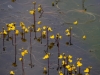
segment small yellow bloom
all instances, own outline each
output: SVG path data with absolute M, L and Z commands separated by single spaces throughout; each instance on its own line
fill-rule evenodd
M 73 22 L 74 25 L 77 25 L 78 23 L 78 21 Z
M 57 58 L 62 59 L 63 57 L 63 55 L 59 54 L 61 55 Z
M 10 75 L 15 75 L 14 71 L 10 71 Z
M 7 34 L 7 31 L 5 30 L 4 29 L 3 34 Z
M 48 31 L 53 31 L 50 26 L 49 28 L 48 26 Z
M 45 66 L 44 69 L 45 72 L 47 70 Z
M 56 37 L 53 35 L 51 35 L 50 38 L 53 39 Z
M 25 56 L 25 52 L 21 52 L 21 55 L 24 56 Z
M 41 28 L 39 28 L 36 30 L 37 32 L 41 31 Z
M 20 26 L 22 27 L 26 25 L 22 22 L 20 22 Z
M 20 61 L 22 61 L 22 58 L 19 58 Z
M 43 26 L 44 31 L 47 27 L 45 26 Z
M 86 39 L 86 36 L 84 34 L 83 39 Z
M 59 71 L 59 75 L 63 75 L 62 71 Z
M 70 36 L 70 32 L 69 32 L 65 35 Z
M 33 15 L 34 13 L 35 15 L 35 10 L 32 10 L 28 12 Z
M 40 21 L 38 21 L 37 24 L 39 25 L 43 22 Z
M 24 50 L 24 53 L 27 54 L 28 54 L 28 50 Z
M 46 54 L 43 58 L 44 59 L 48 59 L 50 55 L 50 53 Z
M 70 65 L 67 65 L 66 67 L 67 69 L 70 68 Z
M 42 11 L 41 7 L 38 7 L 38 12 L 41 12 Z
M 83 64 L 79 61 L 77 61 L 77 67 L 83 66 L 81 65 Z
M 19 30 L 15 30 L 15 34 L 18 35 L 19 34 Z
M 69 29 L 67 29 L 64 31 L 68 33 L 69 31 Z
M 28 28 L 25 28 L 25 33 L 28 33 L 29 32 Z
M 89 68 L 87 68 L 83 71 L 86 72 L 88 73 L 89 72 Z
M 73 57 L 70 55 L 68 55 L 68 58 L 71 59 Z
M 43 30 L 42 35 L 46 35 L 46 31 L 44 31 Z
M 67 60 L 71 63 L 73 61 L 70 59 Z

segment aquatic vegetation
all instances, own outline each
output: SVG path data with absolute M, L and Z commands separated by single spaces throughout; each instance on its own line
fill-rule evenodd
M 24 63 L 27 61 L 29 62 L 29 65 L 32 69 L 36 64 L 36 68 L 38 66 L 43 68 L 43 74 L 46 75 L 50 75 L 51 69 L 51 68 L 54 69 L 56 68 L 57 71 L 54 72 L 56 72 L 60 75 L 83 75 L 83 72 L 82 74 L 81 69 L 82 65 L 83 67 L 82 58 L 78 58 L 75 64 L 73 59 L 76 58 L 67 53 L 68 51 L 67 48 L 68 46 L 66 48 L 61 48 L 62 44 L 62 39 L 66 43 L 66 45 L 71 45 L 70 46 L 68 49 L 74 48 L 73 46 L 77 47 L 74 45 L 72 36 L 74 30 L 74 26 L 77 26 L 84 23 L 80 23 L 78 20 L 74 20 L 71 22 L 67 22 L 63 19 L 66 23 L 66 24 L 71 25 L 65 28 L 67 29 L 59 31 L 61 30 L 59 30 L 55 31 L 57 27 L 56 28 L 52 25 L 53 23 L 51 22 L 46 25 L 44 25 L 45 23 L 41 20 L 45 19 L 48 20 L 45 17 L 43 17 L 45 15 L 43 8 L 43 6 L 39 4 L 37 8 L 36 7 L 36 2 L 33 2 L 33 8 L 29 12 L 32 16 L 33 17 L 32 22 L 33 20 L 32 24 L 27 26 L 27 23 L 20 21 L 20 23 L 17 27 L 17 23 L 10 23 L 6 24 L 6 27 L 3 27 L 1 32 L 0 33 L 1 39 L 2 37 L 3 45 L 3 51 L 5 51 L 5 42 L 8 41 L 9 43 L 11 39 L 12 45 L 12 49 L 14 46 L 14 62 L 11 64 L 15 67 L 19 66 L 19 64 L 17 64 L 17 57 L 19 52 L 17 48 L 19 48 L 19 46 L 23 46 L 27 44 L 28 48 L 26 49 L 22 48 L 20 53 L 21 57 L 19 57 L 19 61 L 21 61 L 22 67 L 22 75 L 26 75 L 25 72 L 25 66 L 29 67 Z M 89 12 L 86 11 L 86 9 L 82 10 L 77 9 L 73 9 L 66 12 L 59 12 L 61 15 L 65 16 L 66 13 L 69 13 L 73 11 L 75 12 L 82 13 L 92 16 L 93 16 L 93 20 L 95 20 L 95 17 L 93 13 Z M 87 67 L 84 71 L 86 75 L 90 75 L 91 67 Z M 51 3 L 53 4 L 50 6 L 56 6 L 60 8 L 58 5 L 60 2 L 60 0 L 54 0 L 56 1 Z M 35 58 L 35 48 L 37 53 L 40 52 L 41 56 L 40 58 Z M 84 35 L 80 37 L 83 39 L 81 39 L 82 41 L 87 40 L 88 36 L 87 38 L 86 35 L 81 34 Z M 39 46 L 43 47 L 38 50 L 33 46 Z M 14 71 L 10 71 L 10 75 L 15 75 L 15 73 Z M 44 64 L 39 61 L 43 59 L 44 61 L 42 62 L 46 62 Z M 62 31 L 64 32 L 64 35 L 63 35 L 60 33 L 58 33 Z M 62 49 L 65 49 L 66 51 L 66 52 L 62 53 L 63 50 Z M 27 55 L 25 54 L 29 55 L 29 58 L 25 56 Z M 38 15 L 36 14 L 40 14 L 39 17 L 37 17 Z M 65 40 L 65 39 L 68 40 L 67 43 Z M 42 51 L 44 47 L 44 52 L 42 52 Z M 36 54 L 36 56 L 39 56 L 39 54 Z M 52 68 L 52 64 L 53 66 L 55 68 Z M 12 0 L 13 2 L 16 0 Z M 83 2 L 83 6 L 84 8 L 84 4 Z M 90 20 L 88 21 L 93 21 L 91 20 Z M 8 50 L 7 47 L 6 49 Z M 58 15 L 58 11 L 57 13 Z M 41 15 L 43 14 L 43 16 Z M 48 17 L 47 15 L 46 17 Z M 29 17 L 28 19 L 30 19 Z M 48 22 L 50 21 L 46 21 Z M 65 38 L 64 40 L 63 39 L 64 38 Z M 65 36 L 67 37 L 64 37 Z M 68 36 L 68 39 L 67 38 Z M 18 42 L 19 41 L 21 42 Z M 38 42 L 40 43 L 37 43 Z M 65 45 L 64 43 L 63 44 Z M 56 61 L 53 61 L 54 60 Z

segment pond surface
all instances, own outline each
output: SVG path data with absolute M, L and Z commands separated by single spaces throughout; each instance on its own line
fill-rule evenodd
M 60 53 L 66 53 L 67 55 L 69 54 L 73 56 L 73 63 L 75 63 L 77 58 L 82 58 L 82 62 L 83 64 L 81 72 L 83 73 L 83 71 L 86 67 L 91 66 L 92 66 L 91 73 L 89 74 L 94 75 L 100 75 L 100 0 L 85 0 L 84 6 L 87 10 L 84 12 L 82 8 L 82 0 L 59 0 L 58 4 L 54 6 L 52 6 L 52 2 L 55 2 L 55 0 L 36 0 L 36 22 L 41 21 L 42 21 L 42 24 L 40 25 L 36 25 L 37 28 L 46 25 L 52 27 L 53 31 L 54 32 L 50 32 L 50 35 L 60 33 L 61 36 L 62 34 L 62 38 L 60 41 Z M 6 24 L 9 23 L 15 22 L 16 24 L 17 29 L 21 30 L 20 26 L 20 22 L 24 22 L 27 27 L 31 25 L 33 25 L 33 16 L 29 14 L 29 11 L 33 9 L 34 6 L 32 2 L 34 1 L 32 0 L 16 0 L 15 2 L 11 2 L 11 0 L 0 0 L 0 31 L 2 31 L 2 27 L 5 27 L 6 29 Z M 21 75 L 22 73 L 22 66 L 21 61 L 19 61 L 20 56 L 21 58 L 21 50 L 19 50 L 23 47 L 25 49 L 29 50 L 30 45 L 29 38 L 29 33 L 25 35 L 27 40 L 26 42 L 22 42 L 20 34 L 18 37 L 17 35 L 17 58 L 16 63 L 17 61 L 17 67 L 12 66 L 12 62 L 13 64 L 15 60 L 14 54 L 15 50 L 13 45 L 12 47 L 12 42 L 10 41 L 6 41 L 5 39 L 5 51 L 3 51 L 2 41 L 2 37 L 0 40 L 0 75 L 9 75 L 9 73 L 12 69 L 14 71 L 16 75 Z M 47 67 L 47 61 L 42 59 L 44 55 L 45 55 L 44 50 L 46 50 L 46 40 L 43 40 L 43 43 L 41 44 L 34 40 L 34 33 L 32 33 L 32 62 L 34 66 L 32 69 L 29 65 L 30 61 L 30 53 L 25 56 L 24 59 L 24 63 L 25 75 L 43 75 L 43 67 Z M 56 69 L 57 67 L 57 48 L 55 45 L 53 49 L 49 51 L 52 55 L 50 57 L 50 66 L 54 68 L 55 69 L 50 69 L 50 75 L 57 75 L 58 73 Z M 67 43 L 69 41 L 69 37 L 65 35 L 65 30 L 70 27 L 72 27 L 72 44 L 74 45 L 66 45 L 66 41 Z M 44 12 L 41 18 L 39 18 L 39 14 L 40 15 L 37 11 L 38 6 L 40 3 L 42 7 L 44 11 Z M 86 35 L 86 40 L 83 40 L 81 36 Z M 74 21 L 78 21 L 78 24 L 76 25 L 73 24 Z M 39 37 L 41 33 L 37 33 L 37 37 Z M 49 40 L 52 42 L 55 40 Z M 10 36 L 12 35 L 11 33 Z

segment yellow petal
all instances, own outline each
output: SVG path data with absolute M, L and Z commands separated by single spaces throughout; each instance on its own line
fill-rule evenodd
M 48 31 L 53 31 L 50 26 L 49 28 L 48 26 Z
M 86 39 L 86 36 L 84 34 L 83 39 Z
M 27 54 L 28 54 L 28 50 L 24 50 L 24 53 Z
M 37 32 L 41 31 L 41 28 L 39 28 L 36 30 Z
M 15 75 L 14 71 L 10 71 L 10 75 Z
M 69 31 L 69 29 L 67 29 L 64 31 L 68 33 Z
M 63 55 L 61 55 L 57 58 L 62 59 L 63 57 Z
M 78 21 L 73 22 L 74 25 L 77 25 L 78 23 Z
M 22 58 L 19 58 L 20 61 L 22 61 Z
M 87 68 L 83 71 L 85 72 L 89 72 L 89 68 Z
M 25 56 L 25 53 L 23 52 L 20 53 L 22 54 L 20 55 Z
M 51 35 L 50 38 L 53 39 L 55 38 L 54 35 Z
M 45 26 L 43 26 L 44 31 L 47 27 Z
M 19 34 L 19 30 L 15 30 L 15 34 L 18 35 Z
M 37 24 L 39 25 L 43 22 L 40 21 L 38 21 Z

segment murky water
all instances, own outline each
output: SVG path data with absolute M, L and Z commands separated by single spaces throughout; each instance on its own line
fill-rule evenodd
M 83 64 L 81 73 L 86 67 L 91 66 L 93 67 L 91 71 L 91 75 L 100 75 L 100 32 L 100 8 L 100 1 L 98 0 L 86 0 L 85 3 L 84 7 L 88 10 L 85 13 L 82 9 L 82 1 L 80 0 L 59 0 L 58 4 L 53 7 L 51 3 L 56 1 L 54 0 L 36 0 L 36 9 L 40 3 L 41 4 L 43 8 L 44 12 L 41 19 L 40 17 L 39 19 L 39 14 L 40 13 L 36 12 L 36 21 L 42 21 L 42 23 L 41 25 L 37 25 L 37 27 L 41 27 L 45 25 L 50 26 L 52 27 L 54 31 L 49 34 L 53 34 L 60 33 L 63 37 L 60 41 L 60 52 L 62 53 L 64 52 L 73 56 L 73 63 L 77 62 L 76 61 L 76 58 L 80 58 L 79 57 L 83 58 L 82 62 Z M 5 27 L 6 29 L 6 23 L 16 22 L 17 29 L 22 29 L 18 26 L 20 22 L 24 22 L 27 27 L 33 24 L 33 16 L 29 14 L 29 11 L 33 9 L 33 3 L 32 5 L 33 0 L 16 0 L 14 3 L 9 0 L 10 1 L 4 0 L 0 0 L 0 31 L 2 31 L 2 27 Z M 22 47 L 29 50 L 29 34 L 26 34 L 26 38 L 27 40 L 24 44 L 21 40 L 21 35 L 17 36 L 17 67 L 13 67 L 12 64 L 13 62 L 14 64 L 14 46 L 12 46 L 12 42 L 10 41 L 6 41 L 5 39 L 5 45 L 6 49 L 4 52 L 2 49 L 2 39 L 0 39 L 0 75 L 9 75 L 10 70 L 14 70 L 16 74 L 16 75 L 20 75 L 22 74 L 21 67 L 22 69 L 21 62 L 18 60 L 20 56 L 21 58 L 20 50 Z M 43 44 L 41 44 L 34 40 L 34 33 L 32 33 L 32 59 L 34 66 L 33 68 L 30 68 L 29 64 L 30 62 L 29 54 L 24 57 L 24 61 L 25 75 L 42 75 L 43 71 L 43 67 L 46 66 L 47 68 L 47 61 L 42 59 L 42 58 L 45 54 L 44 51 L 46 48 L 45 43 L 46 45 L 46 41 L 44 40 Z M 57 48 L 56 46 L 49 52 L 53 55 L 50 58 L 50 65 L 54 67 L 53 71 L 51 68 L 50 70 L 50 74 L 54 75 L 59 73 L 56 71 L 57 65 Z M 68 46 L 65 43 L 69 41 L 69 36 L 68 38 L 65 34 L 65 29 L 70 28 L 68 27 L 73 27 L 72 30 L 72 44 L 74 45 Z M 78 24 L 77 25 L 73 25 L 73 22 L 77 20 L 78 22 Z M 86 40 L 83 40 L 81 36 L 86 35 Z M 38 32 L 37 36 L 39 37 L 40 34 Z M 54 40 L 49 40 L 52 41 Z

